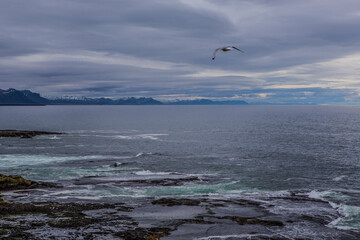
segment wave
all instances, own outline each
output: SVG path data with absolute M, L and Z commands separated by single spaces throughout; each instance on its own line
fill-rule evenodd
M 139 153 L 134 157 L 139 157 L 143 155 L 145 155 L 145 153 L 141 152 Z
M 152 153 L 154 152 L 138 152 L 140 153 L 136 154 L 135 158 L 136 156 L 136 158 L 144 156 L 152 156 L 150 155 L 155 156 L 163 156 L 163 154 L 158 152 Z
M 327 225 L 330 227 L 332 227 L 343 230 L 359 230 L 360 228 L 360 207 L 341 204 L 331 204 L 333 208 L 337 209 L 343 216 L 336 219 Z
M 43 135 L 35 137 L 38 139 L 44 139 L 53 140 L 57 140 L 62 139 L 62 138 L 56 135 Z
M 360 230 L 360 206 L 349 205 L 345 204 L 346 200 L 349 200 L 349 197 L 341 192 L 359 192 L 355 190 L 354 191 L 344 190 L 340 189 L 339 191 L 321 191 L 313 190 L 307 195 L 311 198 L 317 199 L 328 202 L 332 208 L 338 211 L 341 216 L 337 218 L 328 224 L 329 227 L 335 228 L 343 230 Z
M 163 136 L 168 136 L 168 134 L 138 134 L 136 135 L 119 135 L 111 136 L 112 138 L 117 139 L 134 140 L 142 139 L 153 140 L 162 140 L 158 137 Z
M 141 171 L 136 172 L 133 174 L 143 176 L 162 175 L 174 175 L 174 174 L 178 175 L 181 173 L 169 172 L 154 172 L 147 170 L 143 170 Z
M 257 239 L 258 236 L 260 240 L 261 239 L 274 239 L 274 237 L 279 237 L 279 235 L 277 234 L 263 234 L 256 233 L 252 234 L 246 234 L 222 235 L 218 235 L 203 237 L 197 238 L 193 238 L 193 240 L 217 240 L 236 239 L 252 239 L 253 237 Z
M 341 176 L 336 177 L 331 180 L 336 181 L 340 181 L 344 179 L 344 178 L 348 176 L 344 175 L 341 175 Z

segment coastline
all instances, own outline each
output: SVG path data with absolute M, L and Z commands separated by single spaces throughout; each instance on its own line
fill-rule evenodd
M 209 183 L 211 179 L 178 173 L 161 172 L 155 173 L 144 169 L 141 173 L 130 178 L 108 178 L 87 174 L 70 182 L 63 181 L 45 182 L 37 182 L 15 175 L 10 176 L 0 175 L 0 210 L 0 239 L 108 239 L 143 240 L 168 239 L 173 240 L 192 239 L 196 240 L 241 239 L 342 239 L 350 240 L 360 238 L 360 232 L 356 230 L 336 228 L 335 222 L 345 217 L 328 201 L 311 197 L 307 192 L 295 191 L 274 195 L 261 194 L 255 195 L 248 195 L 240 193 L 226 194 L 203 194 L 199 192 L 193 195 L 171 193 L 167 196 L 150 196 L 142 197 L 136 196 L 110 201 L 104 198 L 87 198 L 83 195 L 62 198 L 61 193 L 70 191 L 69 183 L 79 188 L 83 187 L 106 188 L 110 185 L 115 185 L 120 188 L 144 188 L 161 187 L 174 189 L 181 187 L 185 188 L 194 184 L 199 185 Z M 128 158 L 121 160 L 110 160 L 106 156 L 102 161 L 117 170 L 132 164 Z M 33 136 L 63 133 L 35 131 L 3 130 L 2 131 L 16 131 L 2 137 L 17 137 L 22 138 L 22 134 L 36 134 Z M 142 153 L 133 156 L 132 161 L 153 156 L 158 159 L 162 156 L 157 153 Z M 41 138 L 44 143 L 48 142 L 51 137 L 28 139 L 21 140 L 27 145 Z M 90 159 L 86 164 L 103 165 Z M 159 141 L 155 137 L 144 141 Z M 47 181 L 54 180 L 50 175 Z M 319 210 L 315 215 L 313 209 Z M 69 137 L 70 133 L 63 136 Z M 16 142 L 16 139 L 8 139 Z M 32 157 L 30 161 L 36 161 Z
M 123 239 L 127 240 L 190 239 L 206 240 L 215 239 L 246 239 L 250 237 L 254 239 L 292 239 L 283 234 L 294 226 L 304 226 L 303 233 L 298 233 L 293 237 L 306 237 L 306 231 L 316 230 L 319 236 L 348 240 L 360 238 L 360 233 L 332 228 L 328 227 L 330 223 L 340 215 L 334 211 L 332 216 L 314 216 L 303 214 L 300 218 L 291 214 L 277 213 L 271 212 L 264 202 L 240 197 L 215 197 L 206 195 L 187 197 L 174 197 L 144 198 L 134 201 L 109 203 L 94 201 L 64 201 L 34 202 L 30 201 L 31 197 L 39 188 L 58 187 L 47 183 L 39 183 L 25 179 L 19 176 L 10 176 L 0 175 L 0 183 L 3 178 L 0 190 L 5 201 L 0 201 L 0 239 L 51 239 L 55 238 L 70 239 Z M 320 208 L 331 208 L 328 202 L 294 194 L 289 196 L 279 197 L 272 197 L 276 200 L 285 201 L 295 205 L 310 205 Z M 17 200 L 20 195 L 29 197 L 26 201 Z M 9 186 L 8 182 L 12 182 L 12 187 Z

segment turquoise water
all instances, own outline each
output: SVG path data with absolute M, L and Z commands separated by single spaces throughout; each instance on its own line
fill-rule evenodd
M 117 201 L 124 198 L 131 199 L 140 199 L 146 197 L 171 196 L 191 196 L 230 197 L 239 195 L 263 200 L 271 196 L 287 196 L 294 193 L 328 201 L 343 216 L 331 222 L 330 227 L 345 229 L 360 229 L 360 111 L 360 107 L 306 106 L 47 106 L 43 107 L 0 107 L 0 129 L 16 129 L 58 131 L 67 133 L 59 136 L 39 136 L 32 139 L 6 138 L 0 139 L 0 172 L 6 174 L 18 174 L 36 181 L 49 181 L 61 184 L 64 188 L 38 192 L 33 196 L 34 200 L 76 200 Z

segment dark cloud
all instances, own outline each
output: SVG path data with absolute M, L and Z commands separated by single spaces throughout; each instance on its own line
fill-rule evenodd
M 180 0 L 172 1 L 154 0 L 144 1 L 106 0 L 102 1 L 92 0 L 2 0 L 0 4 L 0 88 L 10 88 L 32 89 L 47 95 L 57 96 L 66 95 L 97 97 L 148 96 L 161 98 L 200 97 L 231 99 L 235 96 L 252 102 L 297 103 L 354 103 L 359 100 L 360 84 L 357 63 L 360 59 L 360 34 L 358 27 L 360 16 L 360 6 L 356 0 L 339 1 L 331 0 L 312 0 L 298 1 L 276 0 L 269 1 L 261 0 L 225 0 L 220 2 L 215 0 Z M 220 53 L 215 61 L 210 60 L 214 48 L 228 44 L 235 45 L 244 50 L 245 54 L 236 52 Z M 313 90 L 307 92 L 306 87 Z

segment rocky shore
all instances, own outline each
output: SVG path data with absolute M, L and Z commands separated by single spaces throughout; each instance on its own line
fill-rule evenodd
M 0 239 L 18 240 L 23 239 L 82 239 L 86 240 L 99 239 L 144 240 L 177 240 L 192 239 L 196 240 L 281 239 L 285 240 L 294 239 L 322 239 L 352 240 L 360 239 L 360 233 L 332 228 L 330 223 L 342 216 L 325 201 L 310 198 L 300 193 L 283 196 L 266 196 L 261 199 L 249 198 L 239 196 L 227 197 L 205 195 L 188 197 L 162 197 L 130 198 L 116 202 L 104 200 L 60 199 L 58 193 L 68 191 L 69 186 L 46 182 L 38 182 L 26 179 L 18 175 L 8 175 L 0 174 Z M 184 186 L 189 183 L 198 184 L 211 181 L 207 177 L 191 176 L 174 173 L 175 174 L 141 176 L 133 175 L 129 178 L 115 178 L 100 176 L 85 176 L 74 180 L 71 185 L 79 187 L 93 186 L 99 188 L 112 184 L 122 188 L 173 187 Z M 40 135 L 46 135 L 63 134 L 55 132 L 7 130 L 0 130 L 0 137 L 11 137 L 30 138 Z M 294 210 L 303 208 L 324 209 L 324 214 L 315 215 L 311 212 L 290 210 L 282 206 L 294 206 Z M 36 200 L 35 195 L 48 195 L 47 200 Z M 99 163 L 92 160 L 86 163 L 87 166 Z M 116 168 L 120 165 L 116 162 L 109 165 Z
M 284 232 L 297 228 L 299 224 L 306 227 L 304 231 L 316 231 L 326 239 L 344 239 L 348 240 L 360 238 L 359 233 L 338 230 L 325 226 L 337 217 L 335 212 L 331 215 L 318 216 L 286 214 L 279 214 L 269 211 L 269 206 L 264 206 L 264 202 L 238 198 L 224 199 L 205 196 L 193 198 L 151 198 L 143 199 L 137 202 L 117 203 L 74 202 L 18 202 L 13 199 L 6 201 L 8 193 L 15 192 L 29 194 L 36 188 L 51 187 L 59 187 L 52 184 L 35 182 L 19 176 L 12 176 L 0 175 L 0 192 L 5 192 L 4 199 L 0 199 L 0 239 L 123 239 L 127 240 L 188 239 L 208 240 L 213 239 L 262 239 L 308 239 L 298 237 L 290 238 Z M 320 208 L 329 207 L 327 202 L 294 195 L 280 199 L 284 201 L 288 201 L 294 204 L 308 204 Z
M 40 135 L 56 135 L 63 134 L 65 133 L 56 132 L 38 131 L 17 130 L 16 130 L 0 130 L 0 138 L 3 137 L 14 137 L 27 138 L 31 138 Z

